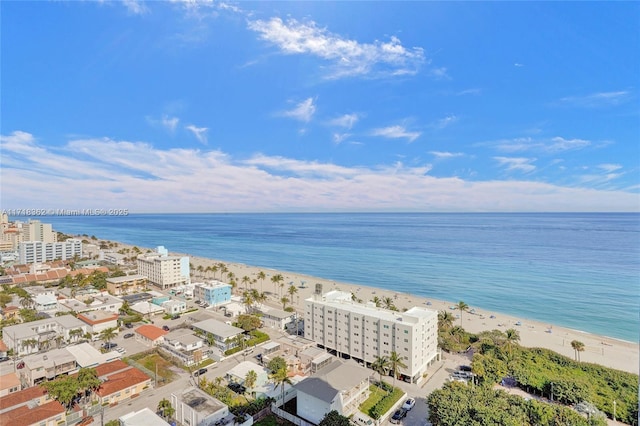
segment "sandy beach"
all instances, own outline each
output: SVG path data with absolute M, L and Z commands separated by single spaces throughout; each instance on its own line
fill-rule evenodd
M 469 332 L 475 333 L 486 330 L 498 329 L 504 331 L 512 327 L 519 331 L 521 346 L 548 348 L 571 358 L 576 357 L 570 341 L 577 340 L 585 344 L 584 351 L 580 353 L 580 361 L 600 364 L 613 368 L 639 374 L 640 357 L 638 344 L 617 339 L 588 333 L 547 323 L 509 316 L 498 312 L 492 312 L 470 305 L 469 312 L 462 313 L 462 318 L 456 318 L 456 322 Z M 192 282 L 200 282 L 214 279 L 213 273 L 209 272 L 206 277 L 196 272 L 199 266 L 206 267 L 224 263 L 229 271 L 236 277 L 237 287 L 236 293 L 240 294 L 245 287 L 241 279 L 245 276 L 258 280 L 253 287 L 260 291 L 268 292 L 271 302 L 280 304 L 280 285 L 277 289 L 271 279 L 274 274 L 281 274 L 284 279 L 283 295 L 289 296 L 287 290 L 292 283 L 298 290 L 291 303 L 301 315 L 304 309 L 304 300 L 312 296 L 316 284 L 322 284 L 324 292 L 335 289 L 352 293 L 363 302 L 372 301 L 376 296 L 381 299 L 388 297 L 393 298 L 394 304 L 400 311 L 415 306 L 423 306 L 437 311 L 450 310 L 454 316 L 460 315 L 460 311 L 449 309 L 458 301 L 442 301 L 384 289 L 334 281 L 293 272 L 270 269 L 206 258 L 180 253 L 170 253 L 174 255 L 189 256 L 193 269 Z M 263 280 L 256 279 L 261 270 L 267 277 Z M 119 248 L 130 248 L 134 246 L 120 243 Z M 222 279 L 219 271 L 214 277 Z

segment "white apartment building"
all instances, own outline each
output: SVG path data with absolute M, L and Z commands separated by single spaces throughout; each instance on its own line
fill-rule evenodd
M 18 259 L 19 263 L 24 264 L 39 263 L 52 261 L 57 259 L 62 260 L 72 259 L 76 256 L 82 258 L 82 242 L 78 239 L 69 239 L 64 242 L 53 242 L 51 243 L 39 241 L 26 241 L 18 243 Z
M 164 289 L 175 287 L 179 285 L 190 283 L 189 257 L 169 256 L 167 251 L 164 247 L 159 246 L 154 253 L 142 254 L 137 259 L 138 274 L 146 276 L 150 283 Z
M 336 353 L 349 356 L 370 365 L 379 357 L 388 357 L 395 351 L 408 367 L 400 370 L 401 378 L 415 383 L 419 380 L 430 364 L 438 358 L 437 337 L 437 312 L 421 307 L 414 307 L 404 312 L 396 312 L 376 307 L 372 304 L 363 304 L 352 301 L 350 292 L 333 291 L 320 295 L 315 295 L 305 301 L 305 338 L 312 340 L 321 346 Z

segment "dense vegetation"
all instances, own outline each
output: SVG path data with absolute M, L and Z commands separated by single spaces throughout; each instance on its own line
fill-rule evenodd
M 473 357 L 472 368 L 480 383 L 493 384 L 505 377 L 511 377 L 517 381 L 518 386 L 531 393 L 551 398 L 553 392 L 553 400 L 563 404 L 572 405 L 585 401 L 590 403 L 609 417 L 613 417 L 613 401 L 616 400 L 616 418 L 628 424 L 637 424 L 638 408 L 638 376 L 633 374 L 594 364 L 579 362 L 547 349 L 521 347 L 516 343 L 517 339 L 509 339 L 508 334 L 495 330 L 474 336 L 476 352 Z
M 374 419 L 378 419 L 392 407 L 404 394 L 403 390 L 398 389 L 383 381 L 370 385 L 370 395 L 368 399 L 364 401 L 359 408 L 360 410 Z
M 472 386 L 457 382 L 452 382 L 447 384 L 441 389 L 436 390 L 428 397 L 427 402 L 429 409 L 429 420 L 435 426 L 478 426 L 482 425 L 513 426 L 598 426 L 607 424 L 603 417 L 593 416 L 589 420 L 567 407 L 537 401 L 533 399 L 527 400 L 519 396 L 509 394 L 501 390 L 495 390 L 487 386 Z

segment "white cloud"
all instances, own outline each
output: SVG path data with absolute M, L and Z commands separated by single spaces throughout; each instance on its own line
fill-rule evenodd
M 177 148 L 161 149 L 144 142 L 119 141 L 106 138 L 78 139 L 47 146 L 27 132 L 16 131 L 0 138 L 3 182 L 2 201 L 2 208 L 127 208 L 134 213 L 145 212 L 346 211 L 637 211 L 640 194 L 615 189 L 599 190 L 592 187 L 565 187 L 548 183 L 523 180 L 500 180 L 472 181 L 455 177 L 439 178 L 429 175 L 430 166 L 413 167 L 398 163 L 369 166 L 344 166 L 331 163 L 257 154 L 247 158 L 234 158 L 221 151 Z
M 429 151 L 429 155 L 430 154 L 434 156 L 438 159 L 447 159 L 464 156 L 464 154 L 462 153 L 457 152 L 455 153 L 451 152 L 435 151 Z
M 340 144 L 341 143 L 350 137 L 352 135 L 349 133 L 334 133 L 333 136 L 333 140 L 336 144 Z
M 449 126 L 449 125 L 453 124 L 458 121 L 458 117 L 454 115 L 449 115 L 441 119 L 437 120 L 433 127 L 435 127 L 439 129 L 442 129 Z
M 436 79 L 441 80 L 450 80 L 451 78 L 447 71 L 448 71 L 446 67 L 440 67 L 438 68 L 434 68 L 429 71 L 429 74 Z
M 172 132 L 176 129 L 179 122 L 179 118 L 175 117 L 170 117 L 166 115 L 162 117 L 162 122 L 163 126 Z
M 185 126 L 185 128 L 193 133 L 196 138 L 203 144 L 207 144 L 207 134 L 208 128 L 204 127 L 197 127 L 194 125 L 189 125 Z
M 345 114 L 339 117 L 333 119 L 329 121 L 329 125 L 343 127 L 349 129 L 351 129 L 360 118 L 358 114 L 354 113 L 350 114 Z
M 622 169 L 623 166 L 619 164 L 601 164 L 597 166 L 600 169 L 610 173 Z
M 509 139 L 503 139 L 496 141 L 481 143 L 480 145 L 492 147 L 502 152 L 506 152 L 510 153 L 530 151 L 549 154 L 553 154 L 563 152 L 583 149 L 592 145 L 591 141 L 577 138 L 569 139 L 557 136 L 550 138 L 543 138 L 537 139 L 530 137 L 524 137 Z
M 562 98 L 559 100 L 559 104 L 578 107 L 601 107 L 618 105 L 630 99 L 631 95 L 629 91 L 614 91 L 610 92 L 599 92 L 581 96 L 571 96 Z
M 250 29 L 260 34 L 260 38 L 275 45 L 285 54 L 305 54 L 315 56 L 327 61 L 332 65 L 329 77 L 334 78 L 365 75 L 377 76 L 384 75 L 395 75 L 416 74 L 425 59 L 423 49 L 419 47 L 409 48 L 404 47 L 399 39 L 393 35 L 388 42 L 376 41 L 372 43 L 360 43 L 329 32 L 326 28 L 320 28 L 314 21 L 300 22 L 294 19 L 284 21 L 276 16 L 268 20 L 261 20 L 249 21 L 248 25 Z
M 282 116 L 293 118 L 297 120 L 305 122 L 309 122 L 313 116 L 316 110 L 316 106 L 314 104 L 314 99 L 310 97 L 303 101 L 297 104 L 295 108 L 281 113 Z
M 415 132 L 408 131 L 405 127 L 398 125 L 374 129 L 371 134 L 374 136 L 379 136 L 396 139 L 399 138 L 404 138 L 411 142 L 415 141 L 419 137 L 421 136 L 421 132 Z
M 500 166 L 504 166 L 507 171 L 519 171 L 525 173 L 530 173 L 536 169 L 536 165 L 530 164 L 536 160 L 535 158 L 511 157 L 492 157 L 498 162 Z
M 524 67 L 524 64 L 516 62 L 515 64 L 514 62 L 514 67 Z
M 149 12 L 149 10 L 145 5 L 144 1 L 140 0 L 122 0 L 122 4 L 127 8 L 128 12 L 136 15 L 140 15 Z

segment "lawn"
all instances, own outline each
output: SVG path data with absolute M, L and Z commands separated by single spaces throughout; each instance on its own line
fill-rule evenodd
M 150 371 L 155 373 L 157 365 L 158 382 L 169 382 L 173 380 L 175 373 L 171 370 L 172 364 L 168 361 L 163 358 L 159 355 L 154 353 L 155 354 L 150 354 L 136 361 Z
M 283 419 L 281 419 L 272 414 L 255 423 L 254 422 L 254 426 L 294 426 L 293 423 Z
M 361 412 L 362 412 L 368 415 L 371 408 L 377 404 L 387 393 L 375 385 L 370 385 L 369 389 L 371 393 L 368 399 L 363 402 L 359 408 Z
M 389 389 L 393 389 L 391 394 L 375 385 L 370 385 L 369 389 L 371 393 L 368 399 L 359 407 L 362 412 L 375 419 L 377 419 L 386 413 L 403 395 L 403 391 L 398 388 L 394 388 L 389 385 Z

